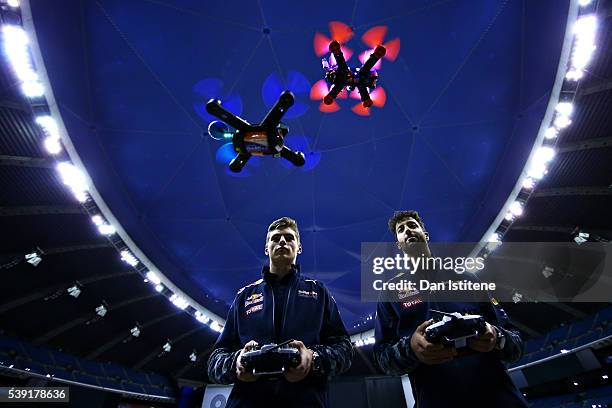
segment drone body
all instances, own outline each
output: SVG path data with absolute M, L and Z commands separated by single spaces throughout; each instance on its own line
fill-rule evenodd
M 357 89 L 364 107 L 369 108 L 374 103 L 370 97 L 369 91 L 376 87 L 378 76 L 377 72 L 373 69 L 374 65 L 385 55 L 386 51 L 385 47 L 381 45 L 377 46 L 374 51 L 360 68 L 351 69 L 347 64 L 340 45 L 339 41 L 332 41 L 328 48 L 335 58 L 336 64 L 332 65 L 327 61 L 323 59 L 323 66 L 326 72 L 325 79 L 331 87 L 328 94 L 324 97 L 323 102 L 327 105 L 331 105 L 342 90 L 346 87 L 348 92 Z
M 285 90 L 260 124 L 252 124 L 224 109 L 219 100 L 212 99 L 205 105 L 208 113 L 222 120 L 225 123 L 212 122 L 209 127 L 209 135 L 218 140 L 222 137 L 232 139 L 233 147 L 237 155 L 229 164 L 230 171 L 240 172 L 251 156 L 271 155 L 275 157 L 282 157 L 296 166 L 303 166 L 306 160 L 303 153 L 290 150 L 284 143 L 284 137 L 289 131 L 288 127 L 280 123 L 283 115 L 294 102 L 294 96 L 291 92 Z M 225 124 L 237 130 L 233 133 Z

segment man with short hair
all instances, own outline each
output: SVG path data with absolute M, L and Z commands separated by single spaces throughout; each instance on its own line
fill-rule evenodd
M 297 223 L 291 218 L 283 217 L 269 225 L 264 253 L 269 257 L 269 264 L 262 269 L 262 278 L 240 289 L 230 308 L 225 326 L 216 343 L 208 362 L 208 375 L 212 382 L 226 384 L 235 383 L 226 407 L 328 407 L 328 378 L 350 369 L 354 351 L 333 297 L 321 282 L 305 278 L 300 271 L 295 259 L 302 251 Z M 291 368 L 280 377 L 257 376 L 245 370 L 240 360 L 244 353 L 266 344 L 277 343 L 292 340 L 289 344 L 300 352 L 301 363 L 295 368 Z
M 420 408 L 431 408 L 456 406 L 491 407 L 527 407 L 524 399 L 509 377 L 503 363 L 517 361 L 522 355 L 522 341 L 518 332 L 509 325 L 508 317 L 495 299 L 487 297 L 481 302 L 437 302 L 435 293 L 414 291 L 398 293 L 396 302 L 378 302 L 376 316 L 374 357 L 380 368 L 388 375 L 409 375 L 416 406 Z M 428 342 L 425 336 L 425 329 L 434 322 L 432 310 L 482 315 L 486 321 L 486 330 L 476 337 L 469 337 L 466 348 L 458 349 Z M 397 246 L 408 258 L 432 257 L 428 242 L 430 238 L 417 211 L 396 212 L 389 222 L 389 228 L 395 237 Z M 476 279 L 470 274 L 464 273 L 462 279 Z M 401 279 L 401 274 L 391 280 Z M 427 273 L 430 271 L 417 271 L 416 273 Z

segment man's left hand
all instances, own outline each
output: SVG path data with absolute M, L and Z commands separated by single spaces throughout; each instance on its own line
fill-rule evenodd
M 300 352 L 301 361 L 299 365 L 295 368 L 291 368 L 286 372 L 284 373 L 284 377 L 290 382 L 297 382 L 303 380 L 308 374 L 311 368 L 313 357 L 313 351 L 307 348 L 306 347 L 303 342 L 295 340 L 287 344 L 288 346 L 296 348 Z
M 468 346 L 472 349 L 479 352 L 488 352 L 492 351 L 495 347 L 497 340 L 497 332 L 496 328 L 488 323 L 484 323 L 486 324 L 486 329 L 481 335 L 469 338 L 468 339 Z

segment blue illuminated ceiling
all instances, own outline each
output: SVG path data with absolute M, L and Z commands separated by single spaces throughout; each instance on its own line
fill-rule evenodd
M 365 2 L 207 1 L 31 0 L 35 27 L 53 91 L 70 136 L 100 194 L 133 240 L 167 277 L 204 306 L 210 306 L 210 296 L 230 303 L 237 289 L 257 279 L 266 258 L 263 252 L 266 228 L 271 221 L 286 214 L 298 220 L 304 251 L 299 260 L 305 274 L 324 281 L 334 294 L 348 326 L 375 309 L 373 304 L 359 302 L 359 243 L 392 240 L 385 223 L 395 209 L 417 209 L 422 214 L 433 241 L 478 241 L 496 216 L 513 187 L 531 149 L 546 108 L 557 69 L 568 8 L 568 1 L 393 1 Z M 354 66 L 358 54 L 368 49 L 360 37 L 373 27 L 387 26 L 385 42 L 398 37 L 402 44 L 396 60 L 383 60 L 379 82 L 388 96 L 384 108 L 373 107 L 369 116 L 359 116 L 350 109 L 358 102 L 352 99 L 339 100 L 340 110 L 329 114 L 319 111 L 319 102 L 309 99 L 310 88 L 324 75 L 313 44 L 316 33 L 330 37 L 330 21 L 344 22 L 355 32 L 346 44 L 354 53 L 348 63 Z M 267 157 L 250 161 L 239 176 L 226 171 L 227 146 L 205 135 L 210 119 L 202 105 L 212 96 L 249 121 L 259 122 L 274 101 L 274 94 L 287 87 L 295 92 L 296 102 L 283 121 L 291 128 L 286 144 L 306 151 L 307 166 L 295 169 L 282 160 Z

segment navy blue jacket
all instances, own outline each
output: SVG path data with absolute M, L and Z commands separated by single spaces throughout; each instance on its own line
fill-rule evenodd
M 376 316 L 374 357 L 379 367 L 388 375 L 397 375 L 408 374 L 417 407 L 423 408 L 459 406 L 488 407 L 528 407 L 519 391 L 512 382 L 503 363 L 516 361 L 522 356 L 523 345 L 519 333 L 510 326 L 507 315 L 495 300 L 486 295 L 480 302 L 437 302 L 434 294 L 415 291 L 411 293 L 405 293 L 395 302 L 378 302 Z M 436 365 L 427 365 L 419 361 L 410 346 L 410 339 L 417 326 L 433 317 L 432 309 L 447 312 L 458 312 L 482 315 L 488 323 L 494 326 L 505 335 L 506 341 L 502 350 L 495 350 L 488 353 L 473 352 L 472 354 L 456 357 L 449 362 Z
M 289 278 L 287 295 L 277 337 L 275 333 L 274 294 L 270 283 L 260 279 L 240 290 L 230 308 L 225 326 L 216 343 L 208 362 L 208 375 L 212 382 L 226 384 L 235 384 L 226 407 L 257 407 L 261 406 L 312 407 L 328 407 L 328 378 L 349 370 L 354 352 L 334 299 L 321 282 L 305 278 L 296 267 Z M 285 341 L 291 339 L 300 340 L 309 348 L 318 353 L 321 359 L 321 372 L 316 375 L 311 372 L 304 380 L 294 383 L 288 382 L 284 378 L 272 379 L 262 377 L 254 382 L 243 382 L 236 379 L 236 361 L 240 350 L 249 340 L 254 340 L 260 345 Z M 263 272 L 269 271 L 266 266 Z

